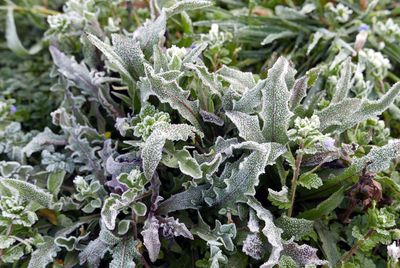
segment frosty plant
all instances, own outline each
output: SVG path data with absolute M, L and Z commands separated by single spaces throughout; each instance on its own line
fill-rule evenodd
M 332 69 L 322 65 L 299 74 L 293 62 L 283 55 L 272 60 L 265 74 L 245 72 L 227 60 L 231 35 L 212 24 L 209 34 L 190 35 L 193 42 L 189 47 L 174 42 L 171 32 L 175 24 L 193 27 L 189 14 L 195 9 L 209 7 L 211 2 L 204 0 L 183 0 L 164 4 L 150 0 L 149 18 L 132 31 L 114 29 L 112 34 L 102 29 L 110 24 L 97 19 L 96 1 L 68 1 L 64 13 L 49 18 L 51 29 L 59 34 L 76 26 L 71 16 L 75 14 L 82 21 L 77 48 L 82 47 L 84 52 L 71 55 L 54 39 L 49 49 L 54 65 L 52 74 L 59 78 L 53 89 L 63 94 L 63 102 L 50 114 L 53 125 L 17 140 L 13 133 L 20 132 L 21 124 L 12 120 L 8 102 L 1 101 L 0 145 L 2 160 L 0 164 L 0 258 L 2 263 L 26 267 L 44 267 L 62 262 L 68 266 L 109 267 L 230 267 L 290 267 L 343 266 L 351 262 L 356 268 L 377 260 L 373 250 L 385 250 L 385 259 L 398 263 L 398 230 L 400 183 L 396 159 L 400 154 L 400 141 L 392 138 L 381 115 L 394 103 L 400 92 L 400 83 L 382 83 L 385 90 L 380 95 L 352 94 L 355 78 L 365 81 L 365 73 L 355 70 L 352 57 L 338 57 L 332 65 L 340 70 L 332 92 L 322 89 Z M 390 66 L 377 52 L 364 49 L 368 64 L 372 64 L 374 76 L 384 78 Z M 352 14 L 344 5 L 330 6 L 340 23 L 346 23 Z

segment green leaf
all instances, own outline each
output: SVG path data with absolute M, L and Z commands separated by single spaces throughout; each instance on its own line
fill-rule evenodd
M 286 209 L 290 208 L 290 201 L 288 197 L 288 188 L 285 186 L 284 185 L 280 191 L 275 191 L 270 188 L 268 190 L 269 194 L 268 195 L 268 200 L 275 206 L 281 209 Z
M 15 24 L 14 15 L 14 9 L 13 4 L 7 8 L 6 25 L 6 39 L 8 48 L 12 50 L 13 52 L 19 56 L 24 56 L 33 55 L 39 52 L 42 48 L 43 47 L 41 42 L 38 43 L 33 46 L 28 50 L 24 47 L 19 38 L 18 35 Z
M 308 189 L 313 189 L 311 188 L 318 189 L 321 185 L 322 187 L 323 183 L 321 179 L 317 174 L 313 173 L 305 173 L 301 175 L 298 180 L 299 185 Z
M 199 220 L 198 225 L 191 229 L 191 232 L 207 242 L 209 244 L 220 246 L 224 246 L 226 250 L 230 251 L 234 251 L 234 245 L 233 240 L 236 236 L 236 228 L 235 224 L 231 223 L 227 224 L 221 224 L 220 220 L 215 220 L 215 227 L 212 231 L 210 227 L 207 223 L 206 224 L 199 213 Z
M 308 210 L 299 214 L 298 217 L 312 220 L 321 217 L 322 215 L 326 215 L 330 213 L 336 208 L 340 205 L 344 198 L 344 186 L 334 193 L 327 199 L 323 201 L 316 207 Z
M 141 202 L 137 202 L 137 203 L 132 204 L 132 206 L 131 206 L 133 211 L 135 211 L 135 213 L 139 216 L 144 216 L 146 214 L 147 210 L 147 208 L 145 204 Z
M 0 249 L 4 249 L 8 248 L 16 241 L 15 239 L 5 235 L 0 235 Z
M 289 109 L 289 101 L 290 97 L 288 81 L 290 81 L 294 71 L 293 71 L 287 59 L 280 57 L 269 71 L 265 86 L 262 90 L 262 108 L 260 115 L 264 123 L 262 131 L 263 135 L 267 141 L 282 143 L 287 142 L 287 137 L 286 133 L 289 125 L 289 120 L 292 115 Z
M 304 237 L 304 236 L 309 235 L 313 232 L 313 227 L 314 221 L 307 220 L 305 219 L 301 219 L 288 217 L 285 215 L 283 215 L 275 221 L 276 226 L 282 229 L 283 231 L 283 235 L 282 235 L 284 239 L 291 239 L 293 236 L 295 241 L 299 240 Z
M 189 151 L 186 149 L 181 149 L 183 150 L 178 150 L 173 153 L 173 155 L 176 159 L 178 163 L 179 168 L 181 172 L 192 177 L 193 178 L 201 178 L 203 175 L 203 173 L 200 167 L 200 166 L 195 159 L 191 156 Z
M 66 171 L 64 170 L 59 170 L 49 174 L 47 182 L 47 188 L 52 195 L 57 196 L 64 181 L 65 175 L 66 175 Z
M 322 222 L 318 221 L 317 221 L 315 225 L 315 228 L 318 234 L 318 236 L 322 243 L 322 247 L 323 251 L 331 266 L 334 267 L 339 261 L 341 257 L 341 255 L 338 249 L 338 235 L 328 229 Z

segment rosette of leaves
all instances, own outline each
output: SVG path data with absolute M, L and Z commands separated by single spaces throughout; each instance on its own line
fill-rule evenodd
M 10 216 L 25 228 L 23 219 L 28 218 L 28 226 L 44 238 L 28 250 L 19 252 L 14 264 L 41 267 L 61 261 L 68 265 L 125 267 L 146 266 L 191 266 L 194 262 L 200 267 L 252 266 L 273 267 L 277 265 L 295 267 L 342 264 L 349 260 L 358 265 L 363 258 L 379 262 L 374 250 L 392 242 L 396 233 L 397 203 L 393 202 L 384 207 L 386 194 L 399 195 L 399 183 L 390 174 L 395 170 L 400 148 L 400 141 L 388 138 L 378 145 L 373 140 L 368 146 L 347 144 L 351 136 L 346 134 L 378 117 L 394 102 L 400 91 L 400 84 L 395 84 L 379 96 L 351 95 L 352 77 L 351 59 L 347 59 L 333 92 L 325 92 L 321 87 L 324 77 L 318 78 L 315 68 L 299 76 L 293 64 L 283 56 L 276 59 L 266 73 L 258 76 L 231 66 L 219 65 L 225 61 L 217 58 L 218 65 L 203 60 L 216 42 L 223 47 L 219 34 L 198 40 L 193 37 L 194 45 L 190 47 L 173 45 L 169 24 L 178 18 L 187 23 L 189 10 L 209 6 L 211 2 L 187 0 L 170 3 L 150 3 L 150 19 L 135 29 L 134 33 L 115 29 L 110 31 L 89 20 L 97 21 L 96 12 L 89 12 L 83 27 L 97 25 L 95 31 L 79 32 L 83 44 L 96 53 L 84 54 L 84 60 L 79 62 L 55 41 L 50 49 L 59 81 L 56 87 L 65 95 L 62 104 L 51 114 L 54 130 L 46 129 L 25 145 L 23 151 L 32 167 L 26 174 L 22 164 L 4 163 L 1 172 L 12 175 L 0 177 L 0 192 L 6 202 L 0 208 L 2 215 Z M 344 208 L 354 197 L 359 199 L 348 217 L 352 223 L 339 220 Z M 67 14 L 77 7 L 94 8 L 92 1 L 68 1 Z M 4 239 L 4 250 L 19 244 L 21 239 L 36 237 L 25 231 L 23 238 Z M 376 194 L 379 180 L 381 194 L 359 198 L 365 187 Z M 340 24 L 351 14 L 335 9 L 341 17 Z M 52 158 L 58 163 L 56 169 L 48 168 Z M 369 180 L 358 180 L 368 170 Z M 39 153 L 44 154 L 43 161 L 34 160 Z M 337 248 L 339 238 L 344 247 Z M 368 206 L 362 206 L 364 200 L 369 200 Z M 357 225 L 368 227 L 357 230 Z M 367 220 L 365 225 L 356 223 Z

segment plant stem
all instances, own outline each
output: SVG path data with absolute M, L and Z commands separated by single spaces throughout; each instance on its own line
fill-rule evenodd
M 348 261 L 348 259 L 356 253 L 362 243 L 371 236 L 374 232 L 374 230 L 373 229 L 369 229 L 367 233 L 363 238 L 363 239 L 356 242 L 348 252 L 344 255 L 342 257 L 340 260 L 340 264 L 341 263 Z
M 295 162 L 295 167 L 293 171 L 293 175 L 291 184 L 290 199 L 290 206 L 287 213 L 288 217 L 291 217 L 293 210 L 294 203 L 296 190 L 297 186 L 297 181 L 300 174 L 300 168 L 303 156 L 303 154 L 301 151 L 297 154 Z M 304 144 L 302 144 L 301 143 L 299 151 L 300 150 L 304 149 Z

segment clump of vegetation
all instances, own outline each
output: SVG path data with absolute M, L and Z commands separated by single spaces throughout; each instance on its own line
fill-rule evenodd
M 323 1 L 218 1 L 214 3 L 208 0 L 134 1 L 69 0 L 52 1 L 27 0 L 3 3 L 0 10 L 3 35 L 0 62 L 0 256 L 1 266 L 33 267 L 299 267 L 398 267 L 400 259 L 400 180 L 398 160 L 400 155 L 398 96 L 400 92 L 398 75 L 400 54 L 395 44 L 400 41 L 397 6 L 390 1 L 343 1 L 339 3 Z

